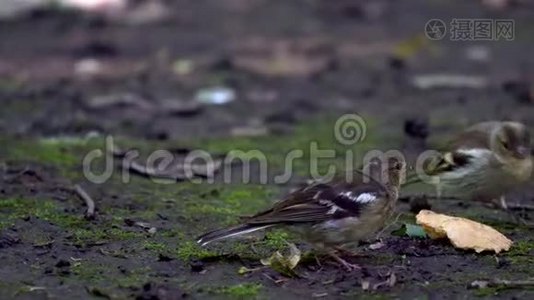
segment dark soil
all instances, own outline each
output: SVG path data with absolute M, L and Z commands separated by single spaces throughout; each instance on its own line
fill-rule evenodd
M 309 248 L 281 230 L 240 241 L 221 242 L 202 250 L 195 243 L 195 237 L 208 230 L 231 224 L 265 207 L 309 177 L 309 143 L 316 140 L 322 149 L 335 149 L 337 156 L 319 165 L 324 172 L 326 164 L 344 165 L 343 153 L 351 148 L 360 157 L 370 149 L 399 149 L 412 159 L 425 149 L 438 147 L 453 133 L 470 124 L 489 119 L 514 119 L 534 127 L 533 77 L 534 12 L 526 1 L 503 10 L 493 10 L 476 1 L 423 1 L 229 0 L 207 1 L 168 1 L 170 17 L 161 22 L 132 26 L 68 11 L 44 10 L 0 22 L 0 298 L 133 298 L 144 299 L 221 298 L 425 298 L 440 299 L 484 297 L 525 299 L 533 297 L 534 292 L 528 288 L 467 288 L 474 280 L 523 280 L 534 277 L 533 230 L 513 223 L 509 215 L 478 203 L 450 201 L 430 202 L 434 211 L 468 217 L 493 226 L 515 241 L 512 251 L 498 255 L 455 250 L 448 242 L 390 235 L 403 223 L 414 223 L 414 207 L 400 201 L 398 210 L 404 213 L 382 236 L 383 248 L 370 250 L 368 242 L 360 245 L 362 256 L 349 259 L 364 268 L 350 273 L 328 263 L 305 258 L 296 270 L 300 277 L 288 278 L 265 268 L 239 275 L 240 268 L 260 268 L 259 260 L 287 247 L 286 241 L 295 242 L 305 251 Z M 231 150 L 262 150 L 269 163 L 269 179 L 283 171 L 285 155 L 293 149 L 304 150 L 304 158 L 296 161 L 294 178 L 287 184 L 262 183 L 259 166 L 253 163 L 251 183 L 238 182 L 244 169 L 235 164 L 223 166 L 233 170 L 231 183 L 224 183 L 221 170 L 214 183 L 175 182 L 163 185 L 137 175 L 125 180 L 117 158 L 110 166 L 116 172 L 103 183 L 93 183 L 83 175 L 82 158 L 96 149 L 105 150 L 105 136 L 111 135 L 122 148 L 137 148 L 145 156 L 153 149 L 176 149 L 180 156 L 194 148 L 224 155 Z M 425 22 L 436 17 L 448 23 L 454 18 L 515 19 L 515 41 L 452 42 L 427 40 L 424 35 Z M 442 73 L 483 76 L 489 84 L 481 88 L 443 88 L 420 90 L 411 84 L 414 75 Z M 367 122 L 366 140 L 348 148 L 336 142 L 333 136 L 334 121 L 345 113 L 359 113 Z M 225 86 L 237 91 L 236 101 L 223 105 L 198 105 L 192 102 L 197 91 L 209 86 Z M 96 218 L 85 218 L 85 203 L 72 189 L 78 183 L 95 199 Z M 534 184 L 508 195 L 509 202 L 530 204 L 534 199 Z M 75 72 L 75 66 L 96 58 L 102 67 L 94 74 Z M 276 67 L 271 57 L 286 47 L 292 55 L 279 60 L 295 68 Z M 473 61 L 465 53 L 479 50 L 488 51 L 488 59 Z M 104 171 L 105 164 L 101 157 L 92 168 Z M 408 189 L 405 194 L 421 193 L 426 187 Z

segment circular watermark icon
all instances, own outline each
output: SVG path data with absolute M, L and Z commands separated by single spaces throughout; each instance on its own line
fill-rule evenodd
M 365 139 L 367 131 L 366 121 L 360 116 L 356 114 L 345 114 L 338 119 L 335 124 L 334 132 L 336 140 L 340 143 L 344 145 L 352 145 L 356 143 L 361 142 Z
M 446 23 L 439 19 L 430 19 L 425 25 L 424 31 L 427 38 L 431 40 L 440 40 L 444 38 L 446 34 Z

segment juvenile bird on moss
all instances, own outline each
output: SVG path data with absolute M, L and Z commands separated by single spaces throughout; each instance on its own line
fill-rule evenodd
M 439 198 L 441 193 L 460 198 L 487 201 L 493 201 L 498 200 L 502 208 L 506 209 L 506 202 L 504 194 L 519 186 L 531 177 L 533 165 L 531 154 L 531 136 L 525 125 L 517 122 L 509 122 L 491 121 L 477 124 L 465 130 L 452 140 L 448 149 L 429 163 L 425 169 L 425 173 L 430 176 L 431 182 L 437 186 Z M 411 176 L 406 185 L 421 180 L 415 176 Z
M 319 250 L 327 253 L 349 271 L 360 267 L 347 262 L 336 254 L 336 250 L 340 250 L 343 245 L 357 242 L 370 236 L 383 228 L 387 219 L 392 212 L 399 194 L 399 188 L 405 174 L 405 164 L 403 159 L 397 158 L 390 158 L 385 162 L 377 166 L 380 168 L 378 176 L 371 176 L 358 172 L 352 174 L 352 180 L 347 180 L 348 176 L 326 183 L 313 183 L 290 194 L 270 208 L 247 219 L 241 224 L 234 227 L 216 230 L 205 234 L 198 238 L 198 243 L 203 246 L 214 241 L 241 235 L 272 227 L 284 226 L 295 232 L 314 247 Z

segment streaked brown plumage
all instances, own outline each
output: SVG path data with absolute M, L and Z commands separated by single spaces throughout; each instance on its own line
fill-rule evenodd
M 339 262 L 348 269 L 355 267 L 331 252 L 334 247 L 356 242 L 373 234 L 383 227 L 387 218 L 392 212 L 399 193 L 399 187 L 405 171 L 405 165 L 403 160 L 396 158 L 390 158 L 387 163 L 380 165 L 382 172 L 380 178 L 373 178 L 357 173 L 349 183 L 345 178 L 340 178 L 329 183 L 315 183 L 291 193 L 284 199 L 275 204 L 269 209 L 259 213 L 245 220 L 243 224 L 233 227 L 212 231 L 200 237 L 197 242 L 203 246 L 213 241 L 236 236 L 275 226 L 284 226 L 300 235 L 303 239 L 319 249 L 328 251 Z

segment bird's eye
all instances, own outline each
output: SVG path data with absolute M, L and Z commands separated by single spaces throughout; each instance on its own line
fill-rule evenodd
M 510 146 L 508 142 L 506 141 L 501 141 L 502 144 L 505 149 L 509 150 L 510 148 Z

